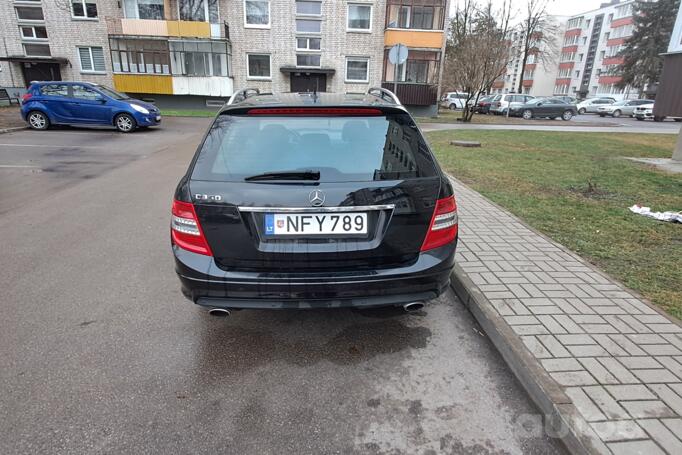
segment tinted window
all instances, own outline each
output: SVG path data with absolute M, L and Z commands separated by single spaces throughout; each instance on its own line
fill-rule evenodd
M 221 115 L 216 119 L 202 147 L 192 173 L 192 179 L 215 181 L 242 181 L 246 177 L 266 172 L 301 170 L 320 170 L 320 181 L 366 181 L 429 177 L 437 175 L 432 157 L 419 131 L 409 115 L 396 114 L 385 116 L 350 117 L 286 117 Z
M 72 88 L 72 96 L 75 98 L 90 100 L 95 100 L 103 97 L 99 93 L 92 89 L 81 85 L 73 85 Z
M 68 86 L 63 84 L 47 84 L 49 85 L 44 85 L 40 87 L 40 93 L 45 96 L 68 96 Z

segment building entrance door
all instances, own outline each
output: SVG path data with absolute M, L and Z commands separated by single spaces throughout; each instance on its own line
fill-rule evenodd
M 291 92 L 326 92 L 326 81 L 327 79 L 326 74 L 306 73 L 291 73 L 290 77 L 291 83 Z
M 22 65 L 22 70 L 26 87 L 28 87 L 32 81 L 61 81 L 61 74 L 59 64 L 55 63 L 48 63 L 24 62 Z

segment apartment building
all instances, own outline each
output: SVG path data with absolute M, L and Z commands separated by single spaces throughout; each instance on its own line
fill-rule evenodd
M 417 110 L 433 110 L 436 104 L 448 0 L 43 0 L 9 0 L 0 5 L 3 45 L 0 49 L 0 87 L 19 89 L 33 80 L 82 80 L 108 85 L 141 98 L 153 98 L 157 103 L 200 107 L 224 102 L 237 88 L 256 87 L 265 91 L 316 91 L 361 92 L 378 85 L 395 88 L 403 103 Z M 409 48 L 408 61 L 396 66 L 388 61 L 388 49 L 399 42 Z
M 626 40 L 633 32 L 633 1 L 614 0 L 610 3 L 602 4 L 600 8 L 569 18 L 564 35 L 558 71 L 555 81 L 554 94 L 575 96 L 579 98 L 607 96 L 619 99 L 636 99 L 639 95 L 637 90 L 632 90 L 628 87 L 619 88 L 615 85 L 622 79 L 614 71 L 624 60 L 617 55 L 623 49 Z
M 553 38 L 549 41 L 545 41 L 536 48 L 531 49 L 524 67 L 523 62 L 523 50 L 524 34 L 514 30 L 510 35 L 508 42 L 510 53 L 510 59 L 504 74 L 494 81 L 491 88 L 491 94 L 519 93 L 519 81 L 522 86 L 521 92 L 535 96 L 550 96 L 554 89 L 555 76 L 558 68 L 558 57 L 557 52 L 561 45 L 559 36 Z M 566 23 L 566 18 L 562 16 L 552 16 L 550 19 L 558 30 L 563 30 Z

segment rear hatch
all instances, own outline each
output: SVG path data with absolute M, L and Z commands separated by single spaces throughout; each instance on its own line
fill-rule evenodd
M 217 265 L 226 270 L 298 272 L 355 271 L 404 266 L 416 261 L 430 223 L 441 186 L 440 172 L 420 132 L 409 115 L 399 110 L 360 109 L 281 108 L 276 110 L 254 109 L 236 115 L 222 114 L 218 116 L 195 159 L 189 185 L 196 212 Z

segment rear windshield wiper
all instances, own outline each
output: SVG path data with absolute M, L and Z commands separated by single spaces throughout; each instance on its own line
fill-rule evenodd
M 254 181 L 277 180 L 311 180 L 316 181 L 320 179 L 320 171 L 304 170 L 302 171 L 283 171 L 269 172 L 253 175 L 245 178 L 244 181 Z

